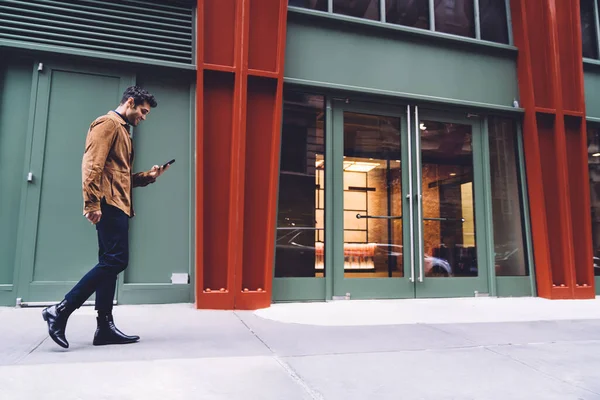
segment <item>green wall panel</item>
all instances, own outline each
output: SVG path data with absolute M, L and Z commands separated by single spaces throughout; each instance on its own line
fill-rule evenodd
M 521 297 L 532 296 L 531 283 L 531 278 L 528 276 L 518 277 L 496 277 L 497 293 L 497 297 Z
M 445 40 L 378 27 L 366 26 L 360 23 L 344 23 L 328 17 L 300 16 L 291 14 L 288 24 L 285 65 L 285 77 L 289 82 L 308 83 L 313 82 L 317 87 L 320 83 L 348 86 L 352 89 L 381 91 L 387 94 L 435 101 L 471 104 L 475 103 L 483 106 L 512 107 L 514 99 L 518 99 L 518 89 L 516 59 L 516 50 L 450 40 Z
M 299 301 L 322 301 L 326 299 L 325 286 L 325 279 L 321 278 L 274 278 L 273 283 L 273 298 L 274 302 Z
M 33 63 L 25 61 L 15 61 L 9 63 L 0 69 L 0 183 L 2 188 L 0 192 L 0 284 L 13 284 L 13 278 L 16 255 L 16 247 L 22 188 L 25 183 L 24 162 L 30 103 Z
M 194 196 L 192 188 L 193 154 L 193 93 L 191 89 L 192 82 L 189 77 L 146 73 L 139 73 L 136 82 L 156 96 L 158 107 L 152 109 L 146 121 L 132 131 L 135 150 L 134 172 L 144 171 L 175 158 L 176 162 L 170 168 L 156 183 L 143 188 L 135 188 L 133 192 L 136 216 L 131 220 L 130 237 L 130 265 L 125 272 L 124 284 L 171 284 L 171 273 L 192 273 L 193 265 L 191 246 L 193 230 L 193 202 Z M 178 287 L 173 290 L 182 291 Z
M 600 118 L 600 66 L 584 63 L 584 85 L 587 117 L 596 118 Z
M 98 116 L 116 107 L 125 87 L 136 82 L 156 95 L 160 106 L 152 110 L 148 120 L 133 130 L 136 158 L 134 169 L 141 172 L 176 157 L 177 162 L 156 184 L 133 190 L 137 216 L 130 221 L 131 255 L 129 269 L 119 278 L 118 303 L 161 303 L 193 301 L 193 284 L 172 285 L 171 273 L 189 273 L 193 283 L 193 239 L 194 99 L 193 75 L 169 72 L 138 72 L 137 78 L 122 67 L 75 67 L 47 61 L 40 72 L 34 71 L 34 62 L 13 62 L 0 69 L 0 178 L 4 189 L 0 192 L 0 305 L 14 305 L 16 296 L 22 298 L 24 303 L 58 301 L 97 261 L 96 230 L 82 217 L 81 182 L 81 160 L 88 124 Z M 33 182 L 27 183 L 25 178 L 28 171 L 33 171 Z M 18 277 L 12 275 L 18 262 Z

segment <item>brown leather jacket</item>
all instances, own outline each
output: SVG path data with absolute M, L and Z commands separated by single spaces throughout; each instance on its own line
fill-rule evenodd
M 119 115 L 111 111 L 105 115 L 98 118 L 91 124 L 87 134 L 85 149 L 82 162 L 82 184 L 84 205 L 83 214 L 94 211 L 100 210 L 100 203 L 103 197 L 107 204 L 114 206 L 122 210 L 131 218 L 135 215 L 132 202 L 132 187 L 145 186 L 156 181 L 149 175 L 149 171 L 133 174 L 132 167 L 134 156 L 133 147 L 127 125 Z

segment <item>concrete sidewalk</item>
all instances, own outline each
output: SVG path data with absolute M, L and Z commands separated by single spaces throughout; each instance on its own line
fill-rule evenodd
M 49 339 L 39 309 L 0 308 L 0 399 L 345 399 L 600 399 L 600 301 L 551 302 L 543 299 L 477 299 L 416 300 L 282 304 L 258 312 L 196 311 L 191 305 L 119 306 L 115 309 L 116 324 L 126 333 L 139 334 L 143 340 L 133 345 L 97 347 L 91 345 L 95 324 L 93 308 L 82 308 L 72 316 L 66 332 L 71 348 L 64 350 Z

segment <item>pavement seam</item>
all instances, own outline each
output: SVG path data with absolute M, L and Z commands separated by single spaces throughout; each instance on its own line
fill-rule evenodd
M 276 354 L 276 353 L 254 330 L 236 313 L 234 313 L 236 316 L 242 323 L 251 333 L 254 337 L 258 340 L 270 351 L 272 355 L 275 360 L 295 383 L 299 385 L 312 399 L 317 400 L 325 400 L 325 398 L 317 391 L 310 387 L 310 385 L 303 380 L 292 367 Z
M 572 382 L 567 381 L 557 376 L 553 375 L 523 361 L 508 354 L 505 354 L 495 351 L 491 348 L 486 346 L 484 349 L 494 354 L 507 358 L 524 366 L 535 371 L 540 374 L 573 387 L 586 391 L 597 396 L 600 396 L 600 393 L 594 391 L 584 387 L 578 385 Z
M 45 336 L 41 341 L 34 346 L 25 354 L 15 360 L 13 364 L 15 364 L 13 365 L 19 364 L 26 358 L 41 346 L 49 337 L 47 336 Z
M 449 332 L 437 326 L 428 324 L 417 324 L 431 329 L 434 330 L 442 332 L 448 335 L 454 336 L 466 341 L 474 344 L 476 346 L 477 342 L 463 335 L 461 335 L 457 333 Z
M 575 343 L 573 342 L 550 342 L 528 343 L 517 343 L 495 344 L 478 344 L 473 341 L 474 345 L 452 346 L 448 347 L 432 348 L 402 349 L 371 350 L 361 351 L 329 352 L 314 354 L 285 355 L 284 358 L 300 358 L 307 357 L 330 356 L 358 355 L 363 354 L 399 353 L 427 352 L 428 351 L 453 351 L 460 350 L 483 349 L 488 349 L 492 347 L 508 347 L 517 346 L 538 345 L 542 345 L 562 343 Z M 596 340 L 592 341 L 581 341 L 585 343 L 590 342 L 599 342 Z
M 420 325 L 451 335 L 458 337 L 472 343 L 486 348 L 491 347 L 499 347 L 520 346 L 558 344 L 566 343 L 570 344 L 575 343 L 593 343 L 600 342 L 600 339 L 591 339 L 583 340 L 579 339 L 567 340 L 555 340 L 539 342 L 529 342 L 521 343 L 517 342 L 499 343 L 490 344 L 480 343 L 463 335 L 457 334 L 459 333 L 449 332 L 439 327 L 440 326 L 425 324 L 420 324 Z
M 395 350 L 391 349 L 383 350 L 350 351 L 344 352 L 321 353 L 315 354 L 288 355 L 284 358 L 299 358 L 308 357 L 331 356 L 357 355 L 364 354 L 400 353 L 422 352 L 433 351 L 450 351 L 466 349 L 473 349 L 484 348 L 484 345 L 473 345 L 471 346 L 460 346 L 440 348 L 412 349 L 403 349 Z

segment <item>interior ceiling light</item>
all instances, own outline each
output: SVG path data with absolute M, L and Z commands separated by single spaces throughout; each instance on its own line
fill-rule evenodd
M 420 123 L 420 130 L 426 130 L 427 128 L 424 123 Z
M 455 176 L 458 174 L 454 173 L 450 173 L 450 176 Z
M 322 166 L 324 164 L 324 160 L 317 160 L 315 164 L 316 168 L 318 168 Z
M 346 161 L 343 163 L 344 171 L 355 172 L 368 172 L 375 168 L 379 166 L 379 164 L 377 163 L 364 162 L 356 161 Z
M 591 157 L 600 157 L 600 153 L 595 153 L 591 155 L 593 156 Z

